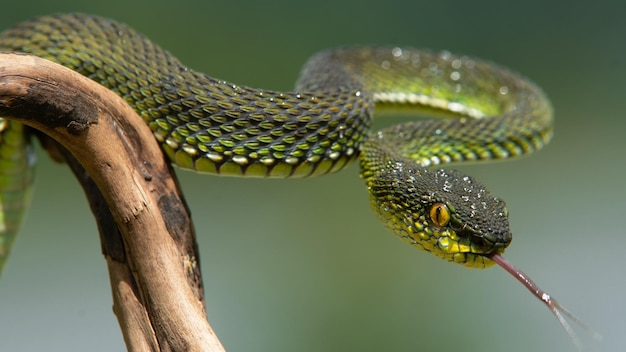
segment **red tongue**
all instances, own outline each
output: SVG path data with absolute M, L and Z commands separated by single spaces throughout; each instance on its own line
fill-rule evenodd
M 524 273 L 514 265 L 505 258 L 499 254 L 494 253 L 488 257 L 495 262 L 503 268 L 513 276 L 519 281 L 530 291 L 538 298 L 548 305 L 550 308 L 550 303 L 551 301 L 550 296 L 545 293 L 537 284 Z
M 575 316 L 543 290 L 530 278 L 513 264 L 499 254 L 495 253 L 487 257 L 492 260 L 513 276 L 525 286 L 529 291 L 546 305 L 559 321 L 579 350 L 584 350 L 584 346 L 571 327 L 565 319 L 566 316 L 589 333 L 598 341 L 602 341 L 602 336 L 596 332 Z

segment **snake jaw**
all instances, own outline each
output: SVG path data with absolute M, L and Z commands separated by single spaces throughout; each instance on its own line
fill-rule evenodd
M 433 252 L 438 256 L 448 261 L 458 263 L 471 268 L 487 268 L 495 264 L 490 258 L 494 254 L 502 254 L 509 243 L 495 243 L 486 238 L 473 233 L 469 234 L 471 232 L 467 227 L 459 231 L 451 229 L 447 229 L 438 234 L 437 244 L 438 250 Z
M 513 238 L 509 231 L 496 233 L 491 232 L 486 234 L 473 228 L 467 224 L 463 224 L 454 230 L 458 237 L 467 239 L 470 244 L 470 249 L 468 252 L 476 254 L 488 256 L 494 253 L 502 254 Z

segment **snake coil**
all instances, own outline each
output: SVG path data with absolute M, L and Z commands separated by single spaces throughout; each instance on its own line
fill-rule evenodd
M 0 34 L 0 50 L 26 52 L 60 63 L 100 83 L 120 95 L 141 115 L 172 162 L 180 167 L 210 174 L 264 177 L 308 177 L 337 171 L 358 158 L 374 211 L 394 233 L 413 245 L 445 259 L 471 267 L 485 267 L 494 263 L 489 257 L 492 253 L 502 253 L 511 240 L 507 213 L 504 202 L 492 196 L 481 183 L 454 170 L 432 169 L 426 167 L 455 162 L 509 158 L 539 149 L 550 139 L 552 126 L 552 111 L 549 101 L 537 86 L 519 75 L 491 63 L 468 57 L 399 47 L 334 49 L 314 55 L 305 66 L 293 93 L 248 88 L 213 78 L 185 67 L 176 58 L 127 26 L 108 19 L 81 14 L 46 16 L 20 24 Z M 3 119 L 0 137 L 2 220 L 4 226 L 0 244 L 0 266 L 4 262 L 18 227 L 32 175 L 28 155 L 29 131 L 17 123 Z M 370 131 L 372 114 L 387 107 L 417 108 L 448 113 L 457 117 L 407 122 L 375 132 Z

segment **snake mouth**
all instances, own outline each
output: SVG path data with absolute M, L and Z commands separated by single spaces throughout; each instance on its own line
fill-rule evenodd
M 465 253 L 489 257 L 490 255 L 503 253 L 508 244 L 506 243 L 493 242 L 486 238 L 477 236 L 465 237 L 460 236 L 453 231 L 449 231 L 448 235 L 439 237 L 437 242 L 438 246 L 443 252 L 450 253 Z
M 502 254 L 511 242 L 512 238 L 512 234 L 508 231 L 499 231 L 495 232 L 490 228 L 484 231 L 475 228 L 465 223 L 461 223 L 458 219 L 454 218 L 451 226 L 450 233 L 455 235 L 459 242 L 466 241 L 469 245 L 469 249 L 467 252 L 487 257 L 494 254 Z
M 511 236 L 491 236 L 478 233 L 469 229 L 466 225 L 462 230 L 447 229 L 438 233 L 437 240 L 437 248 L 439 253 L 433 251 L 434 254 L 446 260 L 457 263 L 470 268 L 487 268 L 492 266 L 496 263 L 491 259 L 495 256 L 501 255 L 509 244 L 510 240 L 505 240 Z M 504 240 L 497 240 L 500 238 L 504 238 Z
M 481 236 L 474 236 L 469 240 L 472 244 L 472 248 L 475 249 L 473 253 L 481 255 L 487 257 L 489 257 L 495 254 L 502 254 L 508 246 L 510 242 L 498 241 L 492 241 L 485 237 Z

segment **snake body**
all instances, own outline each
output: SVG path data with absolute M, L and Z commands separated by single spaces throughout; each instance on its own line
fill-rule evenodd
M 108 19 L 81 14 L 43 16 L 0 33 L 0 50 L 30 53 L 60 63 L 100 83 L 123 97 L 143 118 L 171 161 L 179 167 L 212 174 L 263 177 L 309 177 L 337 171 L 359 158 L 362 177 L 369 191 L 372 207 L 389 229 L 413 245 L 445 259 L 471 267 L 486 267 L 493 264 L 487 255 L 502 252 L 511 240 L 507 212 L 503 201 L 491 195 L 481 183 L 454 170 L 434 169 L 427 167 L 454 162 L 499 159 L 526 154 L 542 147 L 550 139 L 552 128 L 552 107 L 540 88 L 521 76 L 497 65 L 469 57 L 409 48 L 381 47 L 344 48 L 325 51 L 313 56 L 304 67 L 294 92 L 280 92 L 250 88 L 219 80 L 187 68 L 173 56 L 127 26 Z M 22 218 L 22 208 L 27 202 L 26 190 L 32 179 L 31 163 L 28 157 L 29 130 L 16 123 L 3 119 L 0 149 L 0 190 L 1 218 L 0 269 Z M 398 106 L 446 112 L 457 117 L 406 122 L 375 132 L 370 130 L 373 113 L 381 108 Z

